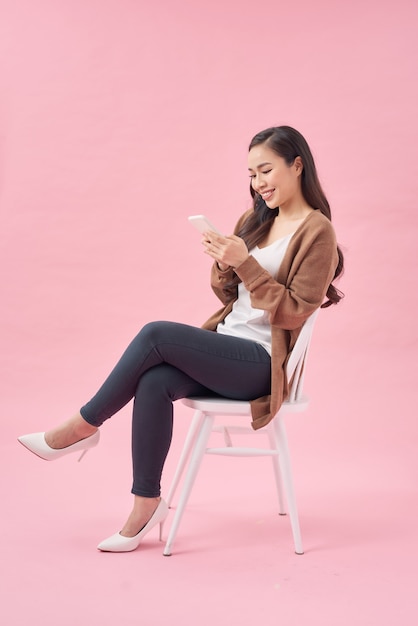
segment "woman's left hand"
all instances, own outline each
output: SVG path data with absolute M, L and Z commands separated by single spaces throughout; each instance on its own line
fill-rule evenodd
M 249 255 L 247 247 L 243 239 L 235 235 L 227 236 L 220 235 L 210 230 L 209 232 L 205 233 L 202 242 L 205 248 L 205 253 L 212 257 L 219 265 L 222 269 L 226 269 L 226 266 L 230 266 L 236 268 L 240 265 L 247 259 Z

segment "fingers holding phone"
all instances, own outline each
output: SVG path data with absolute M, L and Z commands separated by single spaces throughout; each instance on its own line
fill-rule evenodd
M 235 235 L 227 236 L 222 235 L 218 229 L 203 215 L 195 215 L 188 218 L 191 223 L 204 235 L 202 242 L 205 248 L 205 253 L 212 257 L 218 264 L 219 268 L 223 271 L 230 267 L 237 267 L 247 259 L 248 255 L 248 250 L 244 241 Z

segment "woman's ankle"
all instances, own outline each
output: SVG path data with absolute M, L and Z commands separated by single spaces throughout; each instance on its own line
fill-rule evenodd
M 92 435 L 98 430 L 97 426 L 92 425 L 83 418 L 79 412 L 72 419 L 73 423 L 74 433 L 82 439 Z
M 98 429 L 97 427 L 91 425 L 78 413 L 65 422 L 45 433 L 45 440 L 48 445 L 53 448 L 56 449 L 64 448 L 90 436 L 95 433 Z
M 135 495 L 134 498 L 134 505 L 130 515 L 129 516 L 127 521 L 120 532 L 122 536 L 132 537 L 142 530 L 142 528 L 149 522 L 160 502 L 161 496 L 149 498 Z

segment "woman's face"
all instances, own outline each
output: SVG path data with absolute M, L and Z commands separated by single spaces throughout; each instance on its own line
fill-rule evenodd
M 289 204 L 300 191 L 300 175 L 303 169 L 301 160 L 298 156 L 292 165 L 288 166 L 285 160 L 265 144 L 260 144 L 250 149 L 248 157 L 248 166 L 250 174 L 252 188 L 262 197 L 268 207 L 272 209 Z

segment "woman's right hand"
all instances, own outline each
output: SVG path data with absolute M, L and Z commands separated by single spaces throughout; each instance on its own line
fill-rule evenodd
M 228 236 L 226 237 L 213 232 L 204 233 L 204 238 L 201 243 L 206 247 L 205 253 L 212 257 L 217 263 L 222 272 L 231 267 L 235 268 L 240 265 L 247 259 L 249 255 L 247 247 L 243 239 L 235 235 Z

